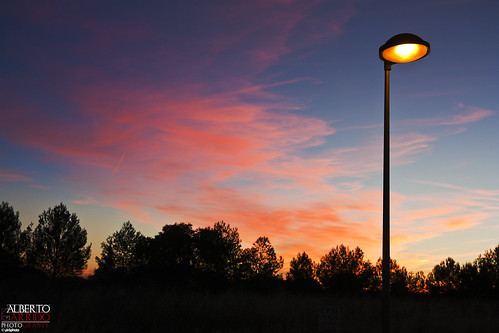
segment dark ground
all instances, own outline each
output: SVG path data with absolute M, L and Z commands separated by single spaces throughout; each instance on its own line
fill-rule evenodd
M 120 285 L 78 279 L 69 281 L 47 281 L 40 283 L 33 281 L 23 285 L 5 282 L 0 287 L 0 305 L 25 303 L 32 304 L 43 303 L 51 305 L 51 321 L 49 329 L 33 329 L 20 331 L 43 332 L 234 332 L 324 332 L 319 328 L 339 326 L 339 330 L 330 329 L 329 332 L 380 332 L 381 298 L 376 295 L 337 296 L 321 292 L 295 293 L 282 289 L 265 292 L 236 288 L 210 291 L 199 288 L 168 288 L 156 283 Z M 409 296 L 392 298 L 391 332 L 498 332 L 499 322 L 499 300 L 491 298 Z M 330 322 L 324 317 L 324 313 L 331 310 L 340 312 Z

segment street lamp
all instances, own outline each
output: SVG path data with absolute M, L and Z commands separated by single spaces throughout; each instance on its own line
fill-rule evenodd
M 383 173 L 383 243 L 382 266 L 382 295 L 383 299 L 382 312 L 382 333 L 389 333 L 389 314 L 390 292 L 390 187 L 389 183 L 390 153 L 389 118 L 389 84 L 391 65 L 397 63 L 405 63 L 418 60 L 428 55 L 430 51 L 430 44 L 414 34 L 406 33 L 402 33 L 394 36 L 379 48 L 379 58 L 384 61 L 385 78 L 384 99 L 384 150 Z

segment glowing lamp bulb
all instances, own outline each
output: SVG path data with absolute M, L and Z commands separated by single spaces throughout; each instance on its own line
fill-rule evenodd
M 429 44 L 417 36 L 410 34 L 401 34 L 390 38 L 380 49 L 380 57 L 381 59 L 390 63 L 405 63 L 415 61 L 424 57 L 430 52 L 430 48 Z
M 417 60 L 421 58 L 427 54 L 427 47 L 423 45 L 417 44 L 400 44 L 402 45 L 397 45 L 387 49 L 383 51 L 382 55 L 384 59 L 394 63 L 404 63 L 413 61 Z

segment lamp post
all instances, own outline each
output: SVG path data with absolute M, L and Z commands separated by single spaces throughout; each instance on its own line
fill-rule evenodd
M 384 61 L 385 80 L 384 93 L 384 150 L 383 173 L 383 241 L 382 264 L 382 296 L 383 300 L 382 307 L 382 333 L 389 333 L 390 287 L 390 185 L 389 181 L 390 161 L 389 102 L 389 92 L 390 72 L 392 64 L 412 62 L 421 59 L 430 53 L 430 44 L 414 34 L 404 33 L 392 37 L 384 44 L 379 49 L 379 58 Z

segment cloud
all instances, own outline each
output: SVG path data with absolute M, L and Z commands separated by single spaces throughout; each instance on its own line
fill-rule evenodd
M 475 106 L 467 106 L 461 103 L 457 106 L 460 113 L 458 114 L 443 116 L 428 118 L 417 118 L 392 121 L 392 129 L 418 128 L 417 127 L 423 128 L 439 126 L 452 126 L 463 125 L 480 121 L 496 114 L 496 111 Z M 380 124 L 375 124 L 361 125 L 337 129 L 342 131 L 349 130 L 363 130 L 382 127 L 384 125 Z M 459 134 L 467 130 L 462 126 L 451 134 Z
M 78 116 L 86 121 L 74 123 L 72 119 L 24 118 L 25 133 L 10 132 L 20 143 L 46 151 L 53 160 L 63 162 L 69 169 L 68 182 L 84 184 L 92 190 L 81 199 L 72 200 L 79 204 L 102 204 L 122 210 L 133 220 L 160 228 L 163 224 L 186 221 L 201 227 L 222 219 L 239 229 L 247 247 L 259 236 L 267 235 L 287 262 L 300 250 L 306 250 L 316 261 L 332 247 L 339 244 L 361 247 L 372 261 L 380 254 L 381 220 L 381 192 L 365 185 L 366 180 L 381 172 L 381 137 L 355 146 L 331 150 L 322 146 L 329 140 L 334 140 L 336 131 L 330 124 L 320 119 L 289 112 L 289 104 L 276 95 L 267 93 L 265 102 L 245 103 L 241 89 L 206 96 L 175 94 L 167 90 L 162 93 L 124 86 L 106 90 L 109 94 L 102 94 L 97 86 L 81 89 L 70 95 L 82 110 Z M 410 198 L 392 192 L 393 222 L 393 255 L 402 254 L 412 245 L 450 232 L 469 229 L 480 224 L 489 214 L 478 214 L 475 206 L 493 208 L 496 193 L 490 191 L 468 190 L 468 195 L 452 195 Z M 393 165 L 401 166 L 416 162 L 421 154 L 431 153 L 436 137 L 416 132 L 392 135 Z M 463 188 L 448 184 L 433 184 L 459 193 Z M 126 150 L 126 161 L 116 163 Z M 416 203 L 423 208 L 410 208 Z M 317 152 L 309 152 L 309 148 L 317 148 Z M 118 164 L 120 169 L 111 177 Z M 356 185 L 345 189 L 345 184 Z M 404 221 L 404 227 L 396 221 Z M 45 130 L 50 135 L 41 135 Z
M 451 119 L 441 122 L 442 125 L 461 125 L 476 122 L 491 116 L 495 114 L 495 111 L 480 108 L 476 107 L 469 107 L 464 114 L 456 115 L 451 117 Z
M 27 173 L 18 171 L 12 170 L 0 170 L 0 181 L 3 182 L 30 182 L 34 179 L 30 176 L 29 176 L 25 174 Z
M 47 186 L 38 184 L 30 184 L 29 187 L 34 188 L 40 189 L 43 190 L 50 190 L 51 188 Z
M 427 135 L 415 132 L 411 132 L 413 133 L 402 134 L 394 136 L 391 145 L 392 151 L 393 149 L 392 157 L 394 161 L 394 165 L 403 165 L 411 163 L 414 161 L 413 158 L 417 155 L 424 153 L 431 152 L 433 149 L 432 143 L 434 143 L 438 138 Z
M 355 195 L 340 195 L 328 180 L 341 172 L 342 151 L 332 157 L 307 153 L 307 149 L 320 147 L 336 132 L 328 123 L 317 118 L 292 113 L 286 108 L 287 103 L 272 95 L 263 103 L 241 101 L 237 92 L 231 91 L 205 97 L 175 95 L 168 91 L 161 93 L 151 93 L 144 90 L 115 87 L 102 94 L 97 86 L 79 90 L 70 95 L 80 107 L 79 117 L 86 120 L 74 123 L 73 119 L 35 118 L 24 118 L 25 133 L 10 132 L 18 141 L 46 152 L 52 160 L 64 164 L 69 173 L 65 181 L 86 186 L 88 192 L 71 202 L 78 204 L 103 204 L 126 212 L 133 220 L 154 225 L 159 229 L 163 224 L 186 221 L 202 226 L 222 219 L 240 228 L 245 243 L 250 244 L 259 236 L 267 235 L 288 260 L 297 249 L 290 244 L 310 246 L 317 259 L 335 245 L 342 243 L 376 251 L 380 228 L 371 214 L 379 214 L 379 207 L 369 191 L 357 190 Z M 121 164 L 116 160 L 126 154 Z M 112 175 L 118 164 L 120 170 Z M 41 135 L 45 131 L 50 135 Z
M 404 258 L 409 248 L 421 242 L 442 237 L 446 234 L 483 227 L 487 228 L 486 223 L 496 214 L 499 207 L 499 192 L 494 190 L 486 190 L 462 187 L 450 184 L 426 181 L 412 181 L 414 183 L 437 187 L 437 190 L 433 189 L 424 195 L 413 195 L 409 197 L 400 197 L 398 203 L 392 211 L 392 231 L 394 243 L 393 252 L 398 253 Z M 428 269 L 432 267 L 421 264 L 416 267 Z M 435 261 L 430 260 L 428 265 L 434 265 Z
M 83 194 L 76 195 L 82 198 L 70 201 L 74 204 L 81 205 L 98 205 L 99 203 L 96 199 L 90 196 Z
M 219 48 L 216 56 L 213 61 L 217 62 L 230 56 L 244 60 L 245 65 L 258 71 L 267 67 L 283 56 L 338 36 L 342 33 L 342 28 L 355 13 L 353 1 L 337 1 L 333 3 L 326 1 L 298 1 L 252 1 L 251 3 L 235 2 L 213 13 L 223 25 L 227 34 L 221 43 L 218 35 L 216 44 Z
M 476 122 L 495 115 L 496 111 L 481 108 L 476 106 L 467 106 L 460 104 L 457 109 L 462 113 L 459 114 L 429 118 L 425 118 L 401 120 L 394 122 L 394 126 L 409 127 L 422 127 L 445 126 L 452 126 L 463 125 Z M 461 131 L 464 129 L 461 127 Z

